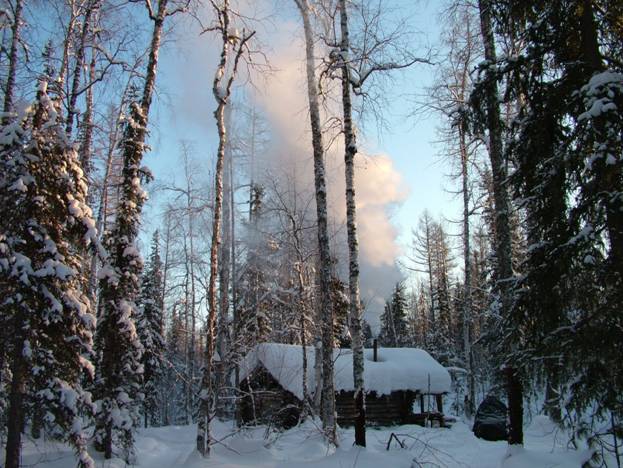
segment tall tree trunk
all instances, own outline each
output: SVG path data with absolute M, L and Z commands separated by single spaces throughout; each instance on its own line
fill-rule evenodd
M 86 95 L 86 109 L 82 124 L 84 133 L 79 150 L 79 157 L 82 168 L 86 178 L 89 183 L 89 191 L 87 197 L 87 203 L 90 208 L 94 206 L 95 197 L 92 189 L 91 178 L 91 173 L 92 165 L 91 158 L 93 134 L 94 125 L 93 120 L 94 108 L 93 89 L 89 88 Z M 88 280 L 87 293 L 94 305 L 96 302 L 97 280 L 96 274 L 97 264 L 97 257 L 96 253 L 91 253 L 91 257 L 85 256 L 85 260 L 89 260 L 88 271 Z M 89 67 L 89 78 L 93 81 L 95 73 L 96 55 L 94 50 L 93 52 Z
M 523 391 L 521 381 L 515 368 L 509 366 L 505 368 L 507 383 L 508 407 L 509 418 L 508 439 L 509 445 L 523 445 Z
M 492 180 L 495 209 L 494 223 L 495 227 L 496 278 L 502 305 L 502 315 L 508 315 L 510 306 L 508 294 L 509 282 L 512 276 L 511 235 L 509 217 L 509 202 L 506 184 L 507 173 L 503 154 L 502 133 L 497 82 L 494 77 L 488 76 L 486 83 L 486 99 L 488 138 L 488 149 L 492 173 Z M 491 21 L 490 11 L 491 7 L 490 0 L 479 0 L 479 7 L 481 31 L 485 52 L 485 58 L 488 64 L 494 64 L 496 60 L 495 44 Z
M 221 256 L 219 264 L 219 312 L 217 342 L 217 347 L 220 359 L 218 370 L 217 392 L 223 397 L 216 407 L 220 416 L 225 416 L 228 410 L 229 402 L 229 387 L 230 365 L 228 361 L 229 329 L 229 296 L 231 261 L 231 244 L 232 240 L 231 225 L 232 207 L 230 193 L 232 189 L 230 178 L 232 163 L 232 156 L 231 145 L 229 141 L 225 148 L 223 188 L 224 193 L 223 206 L 222 241 L 223 247 L 220 252 Z M 225 112 L 225 124 L 227 129 L 231 129 L 231 110 L 228 105 Z
M 74 118 L 77 112 L 75 108 L 77 102 L 82 68 L 83 68 L 87 36 L 91 28 L 91 19 L 96 9 L 98 9 L 101 0 L 92 0 L 85 5 L 85 10 L 83 23 L 76 54 L 70 93 L 68 97 L 68 112 L 66 126 L 66 132 L 69 137 L 72 134 Z
M 63 50 L 58 78 L 56 84 L 59 96 L 63 97 L 63 90 L 67 73 L 68 73 L 69 59 L 72 39 L 76 21 L 78 16 L 75 0 L 69 0 L 67 3 L 70 10 L 70 16 L 68 21 L 65 39 L 63 42 Z
M 337 445 L 337 440 L 335 416 L 335 400 L 333 362 L 333 333 L 334 313 L 330 295 L 331 287 L 331 263 L 328 228 L 326 176 L 324 162 L 324 150 L 315 70 L 314 41 L 313 32 L 309 14 L 311 9 L 307 0 L 295 0 L 303 21 L 306 49 L 306 64 L 307 86 L 312 134 L 312 143 L 313 149 L 318 242 L 320 257 L 320 303 L 322 339 L 322 387 L 321 418 L 326 439 L 331 444 Z
M 23 1 L 21 0 L 16 0 L 12 29 L 12 34 L 11 45 L 9 55 L 9 67 L 4 92 L 5 92 L 4 99 L 3 111 L 5 114 L 10 112 L 13 106 L 14 92 L 16 74 L 18 58 L 17 55 L 17 49 L 19 45 L 21 29 L 21 24 Z
M 306 310 L 305 285 L 303 277 L 303 263 L 299 261 L 296 266 L 298 286 L 298 304 L 300 324 L 300 337 L 301 343 L 303 364 L 302 369 L 303 406 L 302 411 L 302 418 L 304 418 L 311 414 L 310 401 L 308 382 L 308 371 L 307 348 L 306 325 Z
M 197 449 L 202 456 L 207 457 L 210 452 L 210 421 L 214 404 L 213 359 L 215 343 L 215 332 L 216 316 L 218 309 L 218 299 L 217 282 L 219 262 L 219 251 L 221 240 L 221 223 L 223 200 L 223 173 L 227 133 L 225 122 L 225 109 L 230 88 L 223 90 L 223 80 L 227 71 L 229 48 L 229 1 L 225 0 L 218 12 L 221 23 L 221 32 L 222 46 L 219 65 L 214 77 L 212 91 L 217 103 L 217 107 L 214 113 L 218 132 L 219 142 L 217 151 L 214 190 L 214 205 L 210 254 L 210 273 L 207 293 L 208 315 L 206 331 L 205 360 L 199 401 L 198 428 L 196 442 Z
M 192 400 L 193 396 L 192 383 L 194 376 L 194 364 L 191 362 L 194 360 L 191 341 L 195 330 L 191 330 L 190 317 L 190 312 L 193 302 L 191 293 L 190 282 L 191 275 L 190 268 L 190 256 L 186 238 L 184 238 L 184 253 L 185 257 L 184 262 L 185 266 L 184 285 L 184 323 L 185 335 L 184 344 L 185 368 L 186 374 L 184 384 L 184 416 L 186 424 L 192 424 Z M 189 212 L 186 216 L 190 216 Z
M 159 51 L 162 37 L 164 21 L 167 16 L 167 0 L 159 0 L 157 14 L 152 18 L 154 25 L 141 105 L 131 105 L 131 119 L 136 123 L 131 127 L 127 127 L 122 149 L 124 162 L 122 199 L 120 204 L 126 212 L 116 217 L 114 231 L 120 235 L 115 236 L 113 251 L 118 252 L 112 260 L 113 266 L 121 271 L 132 269 L 132 265 L 126 265 L 125 246 L 133 246 L 138 232 L 138 222 L 141 212 L 143 200 L 134 186 L 136 180 L 140 180 L 139 171 L 145 148 L 149 111 L 155 86 Z M 103 383 L 98 390 L 103 400 L 117 398 L 117 388 L 108 388 L 106 382 L 107 378 L 117 379 L 118 370 L 116 366 L 120 364 L 112 358 L 117 351 L 119 335 L 113 330 L 102 330 L 101 354 L 103 358 L 97 372 L 106 378 L 101 379 Z M 130 275 L 120 275 L 123 280 L 115 284 L 105 282 L 109 304 L 134 301 L 138 292 L 137 285 L 133 284 L 132 271 Z M 112 418 L 110 414 L 101 414 L 96 423 L 96 431 L 99 435 L 100 441 L 97 448 L 103 451 L 106 459 L 110 459 L 113 454 Z M 113 305 L 111 309 L 111 313 L 119 313 L 119 308 Z M 116 317 L 112 317 L 113 323 Z M 127 431 L 131 434 L 131 429 Z
M 357 237 L 354 168 L 354 159 L 357 152 L 356 140 L 353 127 L 352 114 L 350 67 L 349 58 L 350 50 L 348 20 L 346 0 L 340 0 L 339 4 L 340 14 L 341 40 L 340 49 L 341 55 L 343 122 L 345 153 L 346 204 L 347 224 L 347 231 L 349 254 L 349 305 L 353 360 L 354 396 L 356 412 L 355 423 L 355 444 L 366 447 L 365 422 L 366 424 L 365 411 L 364 365 L 361 307 L 359 281 L 358 241 Z
M 187 322 L 186 327 L 188 339 L 186 342 L 187 374 L 185 406 L 186 415 L 186 419 L 189 424 L 192 422 L 192 416 L 194 404 L 194 389 L 196 360 L 196 339 L 197 329 L 196 325 L 197 303 L 196 288 L 195 265 L 194 230 L 193 195 L 193 189 L 191 169 L 189 164 L 188 153 L 184 148 L 184 164 L 186 183 L 185 193 L 186 195 L 186 218 L 188 233 L 188 246 L 185 245 L 186 262 L 186 279 L 185 284 L 187 296 L 186 297 L 186 316 Z
M 464 409 L 465 413 L 469 418 L 473 414 L 475 398 L 475 380 L 473 372 L 473 366 L 471 345 L 472 335 L 472 272 L 470 238 L 471 234 L 470 229 L 470 213 L 469 200 L 470 196 L 469 183 L 469 172 L 468 170 L 469 158 L 465 132 L 460 123 L 459 138 L 459 142 L 461 162 L 461 174 L 463 210 L 463 228 L 464 286 L 462 335 L 463 341 L 463 350 L 468 382 L 466 405 Z
M 198 451 L 204 456 L 209 455 L 210 429 L 209 423 L 214 403 L 213 372 L 212 368 L 215 343 L 215 325 L 218 306 L 218 294 L 216 282 L 218 274 L 218 257 L 221 240 L 221 218 L 223 195 L 223 181 L 224 149 L 226 138 L 226 131 L 224 121 L 224 102 L 219 102 L 215 115 L 219 138 L 215 178 L 215 199 L 212 229 L 212 237 L 210 253 L 210 274 L 208 288 L 208 319 L 206 327 L 206 339 L 205 358 L 200 400 L 199 411 L 197 446 Z M 216 96 L 216 85 L 214 91 Z
M 497 82 L 494 76 L 488 76 L 485 83 L 486 89 L 487 126 L 489 133 L 489 155 L 492 172 L 492 180 L 495 209 L 494 224 L 495 228 L 496 288 L 500 297 L 501 309 L 499 314 L 503 317 L 508 317 L 511 312 L 510 283 L 512 276 L 511 235 L 509 217 L 509 203 L 506 185 L 507 172 L 504 160 L 502 142 L 502 133 Z M 523 398 L 521 384 L 518 374 L 512 369 L 508 369 L 509 389 L 509 411 L 510 419 L 509 444 L 522 444 L 523 440 L 521 407 Z M 491 0 L 478 0 L 481 32 L 484 47 L 485 59 L 490 66 L 496 63 L 496 55 L 494 37 L 491 20 Z
M 13 352 L 13 359 L 11 367 L 12 377 L 10 389 L 8 418 L 7 423 L 7 436 L 5 452 L 5 468 L 19 468 L 20 464 L 21 446 L 21 439 L 24 423 L 24 400 L 26 393 L 26 363 L 22 351 L 24 347 L 24 341 L 23 332 L 21 328 L 24 322 L 16 320 L 15 341 Z
M 7 77 L 4 90 L 4 100 L 3 111 L 6 115 L 2 120 L 2 124 L 7 124 L 9 120 L 6 114 L 11 112 L 13 105 L 14 91 L 18 57 L 17 54 L 17 48 L 19 44 L 21 28 L 20 28 L 23 4 L 22 0 L 16 0 L 12 28 L 12 34 L 11 45 L 9 55 L 9 65 Z M 0 344 L 0 385 L 2 382 L 6 358 L 5 343 Z

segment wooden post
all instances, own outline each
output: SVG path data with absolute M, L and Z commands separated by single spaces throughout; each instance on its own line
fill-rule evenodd
M 376 362 L 377 362 L 378 356 L 378 350 L 377 341 L 376 337 L 373 341 L 373 361 Z
M 443 414 L 443 407 L 442 394 L 438 394 L 434 396 L 436 396 L 436 399 L 437 409 L 439 413 Z
M 507 383 L 509 421 L 508 440 L 509 445 L 523 445 L 523 391 L 521 381 L 516 370 L 510 366 L 505 368 Z
M 423 414 L 425 411 L 424 396 L 425 395 L 421 393 L 420 396 L 420 403 L 421 413 Z

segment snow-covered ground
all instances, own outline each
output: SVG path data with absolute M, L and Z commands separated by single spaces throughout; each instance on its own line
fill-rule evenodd
M 198 467 L 241 468 L 253 467 L 268 468 L 301 468 L 306 467 L 329 468 L 417 468 L 421 467 L 524 468 L 579 468 L 589 453 L 566 450 L 566 439 L 546 418 L 537 417 L 525 431 L 525 449 L 508 458 L 506 442 L 488 442 L 475 438 L 466 424 L 458 421 L 451 429 L 425 428 L 410 425 L 379 429 L 367 429 L 368 447 L 364 449 L 352 447 L 353 433 L 351 429 L 340 430 L 341 447 L 328 452 L 315 425 L 311 422 L 283 433 L 267 433 L 265 426 L 233 433 L 231 424 L 219 423 L 213 424 L 213 433 L 221 441 L 214 446 L 210 459 L 204 461 L 194 450 L 195 426 L 175 426 L 140 430 L 137 437 L 137 466 L 147 468 Z M 27 441 L 24 448 L 23 466 L 35 466 L 45 468 L 68 468 L 76 465 L 70 449 L 61 444 Z M 97 453 L 96 461 L 97 467 L 118 468 L 126 466 L 120 459 L 105 461 Z M 393 440 L 389 451 L 385 450 L 391 433 L 396 434 L 406 448 L 402 448 Z

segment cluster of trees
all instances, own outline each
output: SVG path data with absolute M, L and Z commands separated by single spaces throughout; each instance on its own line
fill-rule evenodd
M 418 347 L 426 350 L 442 364 L 470 377 L 457 388 L 456 411 L 471 414 L 474 403 L 483 399 L 495 384 L 491 367 L 490 350 L 482 345 L 474 346 L 490 327 L 491 319 L 490 299 L 492 262 L 490 244 L 486 226 L 482 225 L 472 236 L 470 252 L 470 298 L 465 299 L 465 275 L 461 274 L 458 264 L 460 259 L 456 252 L 460 249 L 462 242 L 457 246 L 448 233 L 444 222 L 433 219 L 426 211 L 419 220 L 418 227 L 414 232 L 411 254 L 403 267 L 413 273 L 411 280 L 398 283 L 386 302 L 384 311 L 380 318 L 379 344 L 390 347 Z M 469 304 L 469 313 L 465 315 L 465 303 Z M 465 354 L 466 338 L 469 352 Z
M 450 161 L 462 206 L 460 246 L 462 253 L 453 260 L 443 226 L 424 215 L 414 238 L 413 256 L 406 267 L 419 272 L 422 284 L 410 295 L 398 286 L 383 315 L 383 338 L 390 344 L 419 343 L 450 364 L 457 363 L 467 371 L 470 401 L 474 399 L 474 379 L 485 378 L 487 388 L 506 383 L 510 409 L 510 443 L 522 443 L 522 393 L 544 396 L 543 410 L 553 419 L 571 429 L 575 439 L 586 437 L 602 451 L 609 450 L 620 456 L 618 447 L 622 429 L 621 385 L 617 343 L 621 342 L 621 253 L 623 176 L 621 102 L 622 79 L 621 2 L 582 0 L 561 0 L 544 3 L 480 0 L 476 2 L 451 2 L 443 15 L 446 22 L 442 38 L 446 55 L 423 107 L 442 114 L 445 123 L 440 130 L 444 156 Z M 400 304 L 411 304 L 402 313 Z M 496 369 L 505 369 L 504 380 Z
M 19 466 L 21 439 L 27 426 L 35 438 L 43 432 L 74 445 L 80 466 L 94 466 L 87 450 L 87 428 L 92 427 L 95 449 L 131 461 L 136 426 L 198 422 L 197 450 L 206 457 L 211 447 L 210 422 L 214 417 L 233 417 L 236 407 L 237 361 L 258 342 L 271 341 L 315 347 L 317 388 L 304 398 L 308 412 L 320 416 L 327 441 L 337 444 L 331 348 L 352 346 L 357 409 L 356 444 L 365 445 L 365 383 L 363 379 L 363 343 L 372 334 L 362 318 L 355 197 L 356 122 L 364 109 L 378 110 L 386 73 L 421 62 L 400 24 L 394 29 L 384 24 L 382 4 L 368 1 L 292 0 L 303 24 L 313 171 L 312 187 L 300 183 L 295 170 L 263 172 L 258 161 L 269 134 L 256 108 L 234 105 L 233 82 L 257 61 L 253 21 L 228 0 L 193 3 L 187 0 L 53 0 L 4 0 L 0 73 L 4 98 L 0 142 L 0 412 L 8 468 Z M 623 431 L 623 382 L 617 343 L 623 342 L 620 305 L 623 301 L 623 74 L 622 7 L 615 0 L 554 0 L 549 2 L 481 0 L 474 2 L 449 2 L 444 13 L 443 54 L 424 107 L 442 114 L 443 153 L 451 163 L 461 202 L 459 249 L 455 249 L 445 224 L 424 213 L 414 234 L 408 270 L 418 273 L 412 287 L 399 283 L 384 308 L 379 339 L 384 346 L 423 346 L 445 365 L 465 369 L 465 412 L 471 412 L 478 394 L 503 385 L 499 369 L 504 368 L 511 416 L 511 443 L 521 443 L 522 388 L 544 396 L 547 414 L 608 451 Z M 141 160 L 148 149 L 149 119 L 164 32 L 189 12 L 220 51 L 212 84 L 218 142 L 214 169 L 204 178 L 191 143 L 180 143 L 182 184 L 161 184 L 160 226 L 153 236 L 147 263 L 139 252 L 142 208 L 147 198 L 142 186 L 153 178 Z M 341 237 L 331 225 L 327 202 L 326 149 L 337 140 L 344 159 L 346 234 Z M 42 23 L 52 32 L 48 38 L 35 34 Z
M 54 0 L 4 0 L 0 57 L 4 100 L 0 141 L 0 294 L 1 300 L 0 403 L 6 467 L 19 467 L 22 436 L 28 428 L 36 439 L 44 433 L 74 445 L 80 466 L 94 466 L 86 446 L 91 427 L 93 447 L 107 458 L 118 456 L 132 463 L 136 426 L 198 422 L 197 450 L 206 457 L 211 446 L 210 420 L 235 414 L 236 363 L 254 344 L 267 340 L 316 347 L 316 390 L 306 398 L 309 411 L 321 416 L 327 441 L 337 445 L 333 384 L 332 347 L 353 343 L 358 420 L 356 442 L 365 446 L 362 315 L 359 291 L 354 168 L 356 149 L 354 114 L 366 100 L 366 86 L 376 75 L 420 61 L 395 45 L 400 30 L 383 32 L 379 5 L 293 1 L 303 23 L 314 189 L 299 190 L 297 177 L 284 172 L 271 178 L 257 174 L 255 160 L 264 137 L 256 109 L 233 110 L 233 86 L 238 74 L 257 66 L 253 21 L 227 0 L 203 3 L 186 0 Z M 184 184 L 161 184 L 167 201 L 160 206 L 162 225 L 154 233 L 147 263 L 139 251 L 142 211 L 148 196 L 142 187 L 154 179 L 142 161 L 149 148 L 150 112 L 156 89 L 158 60 L 166 31 L 177 27 L 177 19 L 193 17 L 202 34 L 210 34 L 220 51 L 212 83 L 218 141 L 212 182 L 202 179 L 191 143 L 180 144 Z M 327 132 L 326 121 L 334 118 L 327 103 L 336 96 L 340 101 L 339 116 L 345 167 L 347 238 L 342 248 L 329 228 L 325 159 Z M 348 284 L 341 280 L 336 251 L 348 251 Z M 349 39 L 349 11 L 358 17 L 355 42 Z M 324 61 L 316 63 L 315 45 L 322 37 Z M 248 188 L 248 199 L 243 202 L 240 187 Z M 44 23 L 49 34 L 37 34 Z
M 522 2 L 520 6 L 490 0 L 481 4 L 480 16 L 485 60 L 478 66 L 478 76 L 470 97 L 467 125 L 475 135 L 488 127 L 490 154 L 497 145 L 503 171 L 497 175 L 492 157 L 493 185 L 502 184 L 508 201 L 503 218 L 495 193 L 496 234 L 500 240 L 496 251 L 498 263 L 507 262 L 510 275 L 499 273 L 500 317 L 489 340 L 515 377 L 528 385 L 545 387 L 547 414 L 572 428 L 577 435 L 587 435 L 604 449 L 616 448 L 621 432 L 620 368 L 614 344 L 621 341 L 621 272 L 623 164 L 621 145 L 621 3 L 602 1 L 555 1 L 543 6 L 536 2 Z M 512 212 L 521 218 L 526 248 L 517 269 L 513 269 Z M 501 105 L 508 118 L 503 119 L 493 111 Z M 497 44 L 503 42 L 509 47 L 496 55 Z M 499 231 L 504 221 L 506 234 Z M 498 134 L 495 144 L 491 135 Z

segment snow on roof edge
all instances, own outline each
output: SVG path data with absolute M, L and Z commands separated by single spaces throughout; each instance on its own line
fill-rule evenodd
M 449 372 L 425 351 L 417 348 L 378 348 L 378 362 L 372 360 L 373 349 L 364 349 L 364 380 L 367 393 L 373 392 L 384 395 L 401 390 L 408 390 L 434 394 L 450 392 L 451 379 Z M 245 379 L 260 364 L 288 391 L 295 395 L 299 400 L 303 398 L 302 372 L 303 366 L 303 351 L 301 346 L 272 343 L 261 343 L 252 349 L 243 359 L 240 365 L 240 380 Z M 334 349 L 334 369 L 336 391 L 354 391 L 351 349 Z M 315 348 L 306 347 L 308 393 L 312 394 L 315 387 L 314 374 Z

